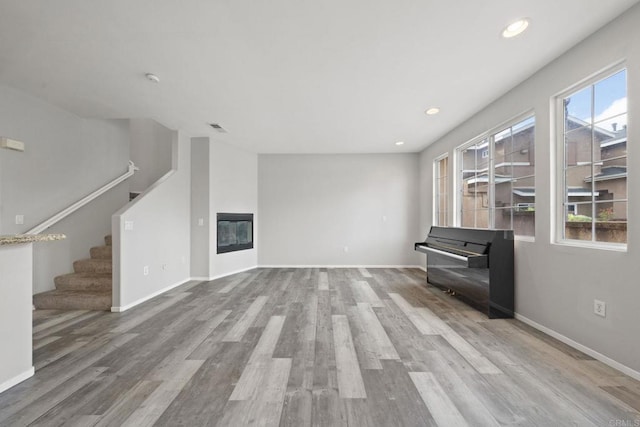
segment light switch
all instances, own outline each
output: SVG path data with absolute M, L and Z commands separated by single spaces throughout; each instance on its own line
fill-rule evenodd
M 134 229 L 134 222 L 132 221 L 125 221 L 124 227 L 125 231 L 130 231 Z
M 16 225 L 20 225 L 24 224 L 24 215 L 16 215 L 15 218 L 15 223 Z
M 199 218 L 198 221 L 198 226 L 203 226 L 204 224 L 204 220 L 203 218 Z
M 17 151 L 24 152 L 25 150 L 25 145 L 23 142 L 4 137 L 0 137 L 0 148 L 5 148 Z

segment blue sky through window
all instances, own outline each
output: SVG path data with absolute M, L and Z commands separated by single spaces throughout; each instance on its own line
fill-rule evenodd
M 622 70 L 607 78 L 585 88 L 569 96 L 568 115 L 578 118 L 588 123 L 592 123 L 592 117 L 595 118 L 596 123 L 603 121 L 599 126 L 611 130 L 613 122 L 617 124 L 617 129 L 621 129 L 627 123 L 626 115 L 618 116 L 626 113 L 627 108 L 626 99 L 626 70 Z M 594 91 L 594 110 L 592 116 L 591 106 L 592 91 Z M 614 117 L 616 119 L 606 120 Z

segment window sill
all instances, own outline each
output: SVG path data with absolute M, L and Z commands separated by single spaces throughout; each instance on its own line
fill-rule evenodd
M 606 250 L 616 252 L 627 252 L 627 244 L 621 244 L 601 242 L 582 241 L 576 240 L 557 240 L 559 241 L 553 242 L 553 244 L 566 247 L 571 247 L 587 249 Z

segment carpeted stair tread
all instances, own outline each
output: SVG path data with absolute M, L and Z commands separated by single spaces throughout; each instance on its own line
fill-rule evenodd
M 106 245 L 102 246 L 92 247 L 90 250 L 90 257 L 94 259 L 111 259 L 112 257 L 112 246 L 108 245 Z
M 68 290 L 59 290 L 54 290 L 33 295 L 33 304 L 38 309 L 78 310 L 110 310 L 112 302 L 111 291 L 103 292 Z
M 111 291 L 112 287 L 112 277 L 111 273 L 71 273 L 55 277 L 54 282 L 57 290 L 83 290 L 87 291 L 91 290 L 104 292 Z
M 110 234 L 104 237 L 105 245 L 91 248 L 90 253 L 91 258 L 79 260 L 73 263 L 74 273 L 54 277 L 55 290 L 45 292 L 33 295 L 34 306 L 38 309 L 69 310 L 110 310 L 112 302 L 112 239 Z
M 75 261 L 73 264 L 74 272 L 79 273 L 112 273 L 112 259 L 90 259 L 92 258 Z

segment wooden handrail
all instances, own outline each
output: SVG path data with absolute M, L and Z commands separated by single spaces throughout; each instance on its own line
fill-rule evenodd
M 128 171 L 119 177 L 110 182 L 61 211 L 56 214 L 47 220 L 41 223 L 35 227 L 27 231 L 25 234 L 39 234 L 56 223 L 80 208 L 132 176 L 136 170 L 139 170 L 132 161 L 129 161 Z

